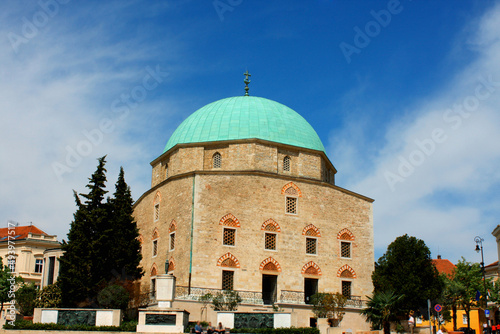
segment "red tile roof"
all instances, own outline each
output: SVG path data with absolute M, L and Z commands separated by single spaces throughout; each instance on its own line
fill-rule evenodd
M 492 267 L 497 267 L 499 263 L 499 261 L 496 261 L 490 264 L 485 266 L 485 269 Z
M 440 274 L 443 273 L 449 276 L 452 276 L 454 271 L 455 265 L 448 260 L 446 259 L 433 259 L 432 261 L 436 267 L 436 268 Z
M 28 226 L 21 226 L 0 228 L 0 241 L 5 241 L 9 235 L 16 240 L 24 239 L 27 238 L 29 233 L 41 235 L 49 235 L 32 224 Z M 9 231 L 11 231 L 14 230 L 14 233 Z

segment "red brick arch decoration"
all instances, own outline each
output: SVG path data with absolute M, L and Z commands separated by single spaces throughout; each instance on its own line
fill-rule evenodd
M 229 267 L 240 268 L 240 264 L 238 260 L 235 256 L 230 253 L 226 253 L 226 254 L 220 257 L 217 263 L 217 266 L 222 266 Z
M 356 278 L 357 276 L 355 272 L 348 264 L 345 265 L 338 269 L 337 273 L 337 277 L 352 278 Z
M 233 215 L 230 213 L 228 213 L 220 219 L 220 225 L 224 225 L 234 227 L 241 227 L 239 220 Z
M 317 264 L 312 261 L 310 261 L 303 266 L 302 269 L 301 273 L 303 274 L 307 274 L 321 276 L 322 274 L 322 272 L 320 268 Z
M 277 232 L 281 232 L 281 230 L 279 224 L 272 219 L 268 219 L 262 224 L 261 229 L 261 230 L 265 230 Z
M 338 232 L 337 238 L 340 240 L 347 240 L 354 241 L 354 236 L 351 231 L 346 228 L 345 228 Z
M 321 234 L 319 230 L 315 225 L 311 224 L 310 224 L 303 228 L 302 235 L 306 235 L 310 236 L 321 237 Z
M 262 261 L 260 265 L 259 270 L 275 271 L 280 272 L 282 271 L 281 268 L 280 264 L 274 259 L 271 257 L 269 257 Z
M 293 188 L 295 195 L 299 197 L 302 197 L 302 193 L 298 187 L 292 182 L 289 183 L 283 186 L 282 191 L 281 189 L 281 194 L 290 194 L 291 191 L 286 192 L 289 188 Z

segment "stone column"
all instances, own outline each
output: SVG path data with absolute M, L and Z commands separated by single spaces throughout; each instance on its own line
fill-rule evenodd
M 156 276 L 156 298 L 159 308 L 172 308 L 172 303 L 175 297 L 175 276 L 167 274 L 161 274 Z

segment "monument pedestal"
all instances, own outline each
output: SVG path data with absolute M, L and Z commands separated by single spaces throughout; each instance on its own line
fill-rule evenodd
M 183 333 L 188 324 L 189 318 L 189 311 L 178 309 L 173 309 L 172 306 L 175 296 L 175 276 L 166 274 L 156 276 L 156 285 L 157 289 L 156 294 L 157 306 L 139 310 L 139 316 L 137 328 L 137 332 L 153 332 L 176 333 Z

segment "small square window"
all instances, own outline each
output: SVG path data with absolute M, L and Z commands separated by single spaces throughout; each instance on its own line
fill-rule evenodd
M 286 213 L 295 214 L 297 213 L 297 198 L 295 197 L 286 197 Z
M 224 228 L 223 233 L 223 245 L 235 246 L 235 240 L 236 230 L 234 229 L 228 228 Z
M 169 250 L 171 251 L 175 249 L 175 232 L 170 234 L 170 244 L 169 244 L 170 246 Z
M 152 251 L 153 257 L 157 256 L 158 250 L 158 240 L 153 240 L 153 253 Z
M 36 259 L 35 262 L 35 273 L 42 273 L 43 265 L 43 259 Z
M 154 219 L 155 221 L 159 220 L 159 215 L 160 207 L 159 203 L 157 204 L 155 204 L 154 209 Z
M 351 244 L 350 242 L 346 242 L 342 241 L 341 244 L 341 257 L 346 258 L 351 258 Z
M 273 233 L 265 233 L 265 249 L 272 250 L 276 250 L 276 243 L 277 235 Z
M 222 290 L 233 290 L 234 278 L 234 272 L 232 271 L 222 271 Z
M 351 282 L 349 281 L 342 281 L 342 295 L 350 299 L 351 297 Z
M 316 254 L 317 252 L 317 239 L 313 238 L 306 238 L 306 253 L 309 254 Z

